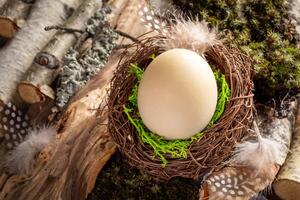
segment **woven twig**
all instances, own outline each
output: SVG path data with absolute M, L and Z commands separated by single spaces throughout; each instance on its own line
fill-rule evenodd
M 169 155 L 164 155 L 168 161 L 167 167 L 163 168 L 161 161 L 158 157 L 154 156 L 154 151 L 150 146 L 143 143 L 138 136 L 134 126 L 131 124 L 123 111 L 124 107 L 128 102 L 128 98 L 131 93 L 133 87 L 137 81 L 136 77 L 129 72 L 130 63 L 135 63 L 144 70 L 151 61 L 150 56 L 153 54 L 159 55 L 161 51 L 157 44 L 158 38 L 154 37 L 146 39 L 140 44 L 136 44 L 129 50 L 124 53 L 112 79 L 110 92 L 108 101 L 109 119 L 108 128 L 113 138 L 118 145 L 122 153 L 127 157 L 130 164 L 148 172 L 157 177 L 163 179 L 169 179 L 177 176 L 197 179 L 206 172 L 223 166 L 224 162 L 230 157 L 235 144 L 241 141 L 246 135 L 249 125 L 252 120 L 253 100 L 253 84 L 251 78 L 251 60 L 245 55 L 235 49 L 231 49 L 220 43 L 213 46 L 209 49 L 205 56 L 208 62 L 219 68 L 225 75 L 231 90 L 231 99 L 227 104 L 223 115 L 216 123 L 205 131 L 204 137 L 192 143 L 189 149 L 188 157 L 183 159 L 174 159 Z M 136 109 L 133 113 L 137 113 Z

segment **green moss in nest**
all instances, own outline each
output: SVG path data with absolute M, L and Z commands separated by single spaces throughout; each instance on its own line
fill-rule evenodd
M 167 140 L 160 136 L 148 130 L 139 116 L 137 112 L 136 118 L 132 117 L 133 112 L 137 110 L 137 94 L 138 86 L 143 74 L 143 70 L 136 65 L 131 63 L 130 71 L 138 80 L 136 84 L 133 88 L 129 98 L 128 104 L 124 108 L 124 112 L 127 116 L 129 121 L 135 128 L 137 132 L 143 143 L 150 145 L 153 149 L 155 153 L 155 156 L 159 156 L 161 160 L 164 167 L 167 165 L 167 159 L 165 158 L 165 154 L 169 154 L 173 158 L 187 158 L 188 149 L 192 142 L 201 138 L 205 134 L 201 131 L 189 139 L 185 139 Z M 218 70 L 214 70 L 215 80 L 216 78 L 218 89 L 218 99 L 216 109 L 214 114 L 207 128 L 213 125 L 222 115 L 225 109 L 225 106 L 228 101 L 231 94 L 230 90 L 224 75 Z

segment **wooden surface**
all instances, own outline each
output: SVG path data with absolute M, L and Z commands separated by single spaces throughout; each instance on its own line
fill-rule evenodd
M 56 139 L 54 143 L 42 151 L 37 157 L 37 162 L 34 171 L 29 175 L 13 175 L 3 172 L 0 176 L 0 200 L 15 200 L 19 199 L 26 200 L 40 200 L 54 199 L 71 200 L 81 200 L 86 198 L 88 193 L 93 189 L 97 175 L 109 158 L 114 154 L 116 147 L 107 131 L 106 126 L 107 120 L 105 106 L 105 101 L 109 87 L 109 81 L 118 62 L 119 56 L 119 52 L 115 52 L 111 57 L 103 70 L 90 81 L 74 97 L 58 123 L 59 131 Z M 146 31 L 139 23 L 137 12 L 139 0 L 127 1 L 127 3 L 122 9 L 117 11 L 116 19 L 114 19 L 116 26 L 121 30 L 134 36 L 137 36 Z M 120 39 L 117 44 L 123 44 L 131 41 Z M 111 5 L 119 3 L 124 1 L 115 0 L 110 2 Z M 127 21 L 128 17 L 133 20 Z
M 54 92 L 50 86 L 56 77 L 57 73 L 62 62 L 64 56 L 68 50 L 75 42 L 78 38 L 75 33 L 67 33 L 63 31 L 58 31 L 53 37 L 49 43 L 36 55 L 34 61 L 31 66 L 27 71 L 22 80 L 18 85 L 17 89 L 19 94 L 23 101 L 31 104 L 40 102 L 45 100 L 46 97 L 53 99 L 55 98 Z M 96 0 L 85 0 L 80 6 L 66 22 L 65 21 L 64 27 L 69 28 L 80 30 L 85 30 L 85 26 L 89 18 L 93 16 L 96 10 L 100 9 L 102 5 L 102 1 Z

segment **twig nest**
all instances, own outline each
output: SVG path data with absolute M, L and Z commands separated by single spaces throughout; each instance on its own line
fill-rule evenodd
M 147 128 L 153 132 L 167 139 L 188 139 L 205 128 L 209 123 L 214 114 L 217 103 L 218 94 L 217 85 L 213 72 L 206 61 L 197 53 L 190 50 L 179 48 L 166 51 L 154 58 L 145 71 L 139 84 L 138 89 L 137 101 L 138 109 L 142 120 Z
M 164 155 L 168 163 L 163 167 L 161 160 L 155 153 L 152 147 L 144 142 L 139 136 L 135 127 L 129 121 L 124 111 L 124 105 L 128 105 L 128 100 L 134 87 L 138 80 L 134 75 L 130 73 L 130 64 L 135 63 L 144 70 L 152 60 L 150 56 L 162 54 L 162 51 L 156 42 L 157 38 L 148 38 L 140 44 L 135 45 L 133 50 L 124 54 L 123 57 L 116 70 L 112 80 L 108 103 L 108 113 L 109 117 L 108 128 L 114 140 L 118 145 L 120 150 L 127 158 L 130 164 L 148 172 L 157 177 L 164 179 L 169 179 L 177 176 L 189 178 L 197 178 L 207 171 L 220 167 L 231 155 L 235 144 L 239 142 L 247 133 L 247 129 L 252 119 L 253 97 L 252 91 L 253 85 L 251 78 L 251 60 L 245 55 L 234 49 L 228 48 L 224 45 L 219 43 L 210 47 L 205 56 L 209 63 L 217 67 L 225 76 L 231 91 L 231 95 L 224 112 L 220 119 L 210 127 L 204 130 L 202 138 L 194 141 L 189 145 L 188 152 L 185 158 L 175 158 L 170 154 Z

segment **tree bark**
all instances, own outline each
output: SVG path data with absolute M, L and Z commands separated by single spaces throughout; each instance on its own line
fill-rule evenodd
M 291 149 L 287 159 L 284 164 L 279 173 L 277 177 L 277 180 L 273 185 L 275 192 L 280 198 L 287 200 L 291 200 L 298 199 L 300 195 L 300 168 L 299 170 L 300 162 L 300 154 L 299 156 L 300 150 L 300 109 L 298 109 L 298 113 L 297 113 L 294 132 L 294 136 L 292 142 Z
M 20 0 L 9 0 L 1 7 L 0 12 L 0 28 L 1 26 L 0 32 L 0 36 L 8 39 L 13 38 L 17 31 L 24 23 L 26 19 L 32 3 L 28 3 L 24 1 Z
M 5 103 L 8 101 L 13 100 L 17 104 L 17 98 L 15 94 L 16 86 L 33 61 L 34 57 L 48 42 L 55 33 L 55 31 L 45 31 L 44 27 L 49 25 L 62 23 L 70 16 L 70 10 L 75 9 L 79 6 L 81 0 L 57 0 L 47 1 L 41 0 L 43 1 L 38 1 L 32 6 L 31 13 L 26 23 L 16 35 L 12 41 L 0 51 L 0 74 L 6 75 L 0 79 L 0 99 Z
M 112 13 L 109 20 L 111 22 L 111 26 L 113 27 L 116 27 L 119 20 L 120 20 L 120 16 L 123 12 L 124 10 L 128 5 L 129 1 L 127 0 L 111 0 L 106 4 L 111 7 L 112 11 Z
M 37 157 L 36 165 L 34 170 L 29 176 L 23 175 L 14 175 L 3 172 L 0 176 L 0 200 L 16 200 L 20 199 L 37 200 L 59 199 L 66 200 L 81 200 L 86 198 L 89 192 L 93 189 L 97 175 L 110 157 L 114 154 L 116 147 L 109 134 L 106 127 L 107 118 L 105 106 L 107 95 L 107 90 L 114 70 L 119 60 L 119 53 L 115 52 L 110 58 L 105 67 L 74 96 L 71 100 L 68 107 L 65 111 L 58 124 L 59 128 L 59 132 L 55 141 L 52 145 L 44 149 Z M 132 31 L 132 35 L 137 36 L 145 30 L 137 24 L 129 23 L 122 31 L 126 32 L 135 26 L 136 34 Z M 137 17 L 137 12 L 126 11 L 132 13 L 127 17 Z M 138 0 L 132 1 L 137 4 Z
M 58 71 L 61 65 L 63 57 L 68 50 L 75 42 L 78 37 L 73 33 L 66 33 L 62 31 L 58 31 L 44 49 L 36 55 L 34 60 L 31 66 L 26 73 L 24 78 L 18 85 L 18 92 L 21 98 L 26 102 L 31 104 L 40 102 L 45 100 L 46 97 L 54 99 L 54 93 L 50 86 L 56 77 Z M 64 27 L 74 29 L 81 30 L 85 30 L 86 23 L 101 6 L 102 2 L 98 0 L 86 0 L 82 4 L 66 22 Z
M 2 7 L 6 2 L 6 0 L 0 0 L 0 8 L 2 8 Z
M 107 80 L 103 73 L 97 81 L 102 82 L 96 90 L 89 91 L 86 96 L 72 103 L 66 111 L 59 124 L 60 131 L 57 136 L 55 143 L 43 151 L 38 155 L 37 162 L 35 169 L 29 177 L 25 177 L 20 175 L 14 175 L 2 174 L 0 180 L 5 180 L 2 189 L 0 193 L 0 199 L 39 199 L 43 200 L 52 199 L 64 199 L 68 200 L 85 199 L 93 187 L 98 173 L 116 149 L 116 145 L 112 142 L 105 125 L 106 121 L 106 115 L 105 110 L 101 113 L 97 108 L 103 109 L 103 99 L 106 94 L 106 89 L 105 85 Z M 89 90 L 87 86 L 86 90 Z

